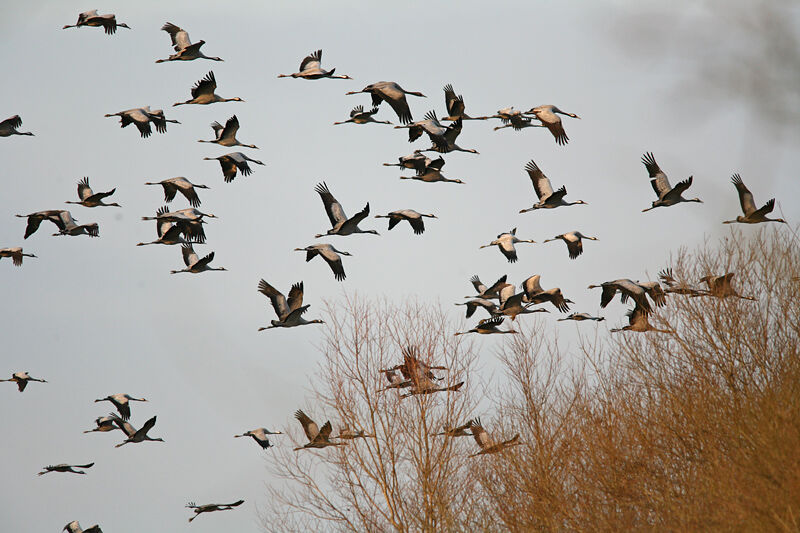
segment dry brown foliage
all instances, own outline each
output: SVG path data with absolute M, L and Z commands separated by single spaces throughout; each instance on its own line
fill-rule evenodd
M 520 334 L 503 337 L 497 354 L 506 371 L 487 392 L 496 411 L 491 430 L 500 435 L 522 434 L 523 444 L 498 455 L 466 458 L 475 449 L 471 440 L 433 437 L 444 425 L 463 423 L 474 415 L 480 383 L 474 374 L 475 346 L 451 335 L 455 329 L 441 310 L 414 303 L 398 305 L 350 300 L 344 309 L 329 309 L 329 326 L 313 406 L 306 410 L 321 423 L 329 417 L 378 436 L 334 449 L 296 453 L 284 450 L 272 460 L 272 469 L 290 483 L 273 489 L 274 506 L 264 525 L 270 530 L 428 531 L 800 531 L 800 253 L 788 230 L 765 229 L 750 235 L 733 230 L 729 237 L 691 253 L 682 249 L 671 265 L 677 278 L 697 287 L 700 277 L 735 272 L 734 287 L 741 294 L 757 300 L 669 295 L 667 306 L 656 310 L 650 321 L 675 333 L 616 333 L 582 337 L 576 353 L 569 353 L 543 334 L 542 321 L 520 320 Z M 399 361 L 400 348 L 411 343 L 433 355 L 436 363 L 451 367 L 445 382 L 468 381 L 461 392 L 400 400 L 394 392 L 376 393 L 383 385 L 378 370 Z

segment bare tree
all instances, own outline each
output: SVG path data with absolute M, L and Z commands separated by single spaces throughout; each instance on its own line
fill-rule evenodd
M 267 531 L 416 531 L 493 530 L 491 517 L 479 514 L 473 502 L 480 497 L 472 478 L 473 459 L 467 459 L 470 441 L 435 435 L 445 428 L 467 422 L 473 415 L 475 401 L 470 387 L 476 379 L 471 372 L 478 356 L 473 344 L 453 335 L 454 329 L 441 309 L 413 301 L 397 305 L 384 301 L 375 303 L 354 296 L 341 305 L 331 305 L 327 308 L 325 341 L 321 347 L 323 359 L 313 382 L 313 392 L 304 411 L 320 424 L 330 418 L 336 435 L 342 427 L 376 436 L 347 440 L 347 445 L 315 450 L 292 451 L 286 446 L 268 460 L 271 471 L 286 482 L 270 489 L 272 506 L 262 521 Z M 401 397 L 409 388 L 383 390 L 389 383 L 381 371 L 403 363 L 402 351 L 410 348 L 417 351 L 421 362 L 448 369 L 433 371 L 443 389 L 464 381 L 467 385 L 459 390 Z M 303 442 L 297 426 L 287 430 L 299 444 Z

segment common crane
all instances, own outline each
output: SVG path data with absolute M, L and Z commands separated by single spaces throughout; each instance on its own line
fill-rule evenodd
M 606 319 L 603 317 L 593 316 L 586 313 L 572 313 L 566 317 L 556 320 L 559 321 L 586 321 L 590 320 L 595 321 L 602 321 Z
M 145 182 L 145 185 L 162 185 L 164 192 L 164 199 L 166 203 L 170 203 L 175 197 L 178 191 L 188 200 L 190 205 L 196 208 L 200 206 L 201 202 L 195 189 L 209 189 L 207 185 L 194 184 L 184 177 L 172 177 L 174 178 L 165 179 L 158 182 Z
M 370 93 L 372 97 L 372 102 L 373 106 L 379 106 L 382 101 L 386 101 L 394 110 L 403 124 L 407 124 L 413 121 L 405 95 L 408 94 L 420 97 L 426 97 L 421 92 L 407 91 L 394 82 L 381 81 L 367 86 L 363 89 L 359 91 L 350 91 L 345 94 L 349 95 L 363 93 Z
M 540 312 L 549 312 L 548 310 L 540 308 L 530 310 L 530 305 L 534 304 L 526 300 L 526 296 L 525 292 L 515 293 L 515 287 L 511 284 L 505 284 L 500 293 L 500 303 L 499 312 L 503 315 L 510 317 L 513 322 L 519 314 L 528 314 Z
M 102 26 L 107 35 L 113 35 L 118 27 L 130 29 L 128 25 L 124 23 L 119 23 L 116 21 L 115 14 L 107 14 L 99 15 L 96 9 L 86 12 L 80 13 L 76 24 L 72 25 L 65 25 L 62 29 L 87 26 L 90 27 L 97 27 Z
M 240 126 L 237 116 L 235 114 L 226 121 L 226 125 L 224 127 L 216 121 L 211 123 L 211 126 L 215 133 L 215 140 L 198 140 L 198 142 L 213 143 L 228 147 L 235 146 L 241 146 L 255 149 L 259 149 L 257 146 L 250 144 L 243 144 L 236 139 L 236 134 Z
M 19 392 L 23 392 L 27 386 L 28 382 L 39 382 L 46 383 L 47 381 L 43 379 L 34 378 L 29 375 L 27 371 L 23 372 L 18 372 L 14 373 L 10 379 L 0 379 L 0 382 L 16 382 Z
M 435 160 L 427 159 L 424 167 L 416 169 L 416 175 L 412 176 L 400 176 L 400 179 L 408 179 L 421 181 L 429 183 L 440 182 L 445 182 L 462 184 L 466 183 L 459 179 L 448 179 L 440 172 L 445 163 L 444 158 L 440 157 Z
M 245 500 L 241 500 L 228 504 L 219 504 L 213 503 L 211 504 L 197 505 L 193 502 L 190 502 L 185 506 L 194 510 L 195 515 L 188 519 L 190 522 L 196 518 L 202 513 L 219 511 L 232 510 L 242 504 Z
M 324 50 L 321 49 L 311 53 L 303 59 L 298 72 L 291 74 L 279 74 L 278 78 L 290 77 L 295 78 L 301 78 L 311 80 L 326 78 L 333 79 L 346 79 L 348 80 L 353 79 L 347 75 L 334 75 L 336 67 L 328 71 L 321 68 L 322 54 Z
M 0 248 L 0 260 L 4 257 L 10 257 L 14 265 L 18 267 L 23 265 L 23 257 L 28 257 L 37 258 L 36 254 L 31 254 L 23 253 L 23 247 L 11 247 L 9 248 Z
M 614 333 L 623 331 L 644 332 L 651 331 L 663 333 L 675 333 L 675 331 L 656 328 L 651 325 L 648 318 L 649 312 L 637 303 L 633 309 L 629 310 L 626 314 L 629 320 L 629 325 L 619 328 L 613 328 L 608 331 Z
M 693 175 L 687 179 L 678 183 L 675 187 L 671 187 L 667 177 L 656 162 L 652 153 L 647 151 L 642 158 L 642 162 L 645 166 L 649 174 L 651 186 L 658 197 L 657 201 L 653 201 L 651 207 L 641 210 L 645 212 L 660 206 L 668 207 L 683 202 L 693 202 L 704 203 L 699 198 L 685 199 L 682 195 L 691 185 L 693 181 Z
M 383 163 L 383 166 L 397 166 L 403 168 L 416 170 L 418 173 L 423 172 L 428 165 L 433 162 L 431 159 L 419 151 L 416 151 L 410 155 L 399 157 L 398 159 L 398 163 Z M 440 158 L 443 164 L 444 160 Z
M 350 253 L 341 251 L 329 244 L 316 244 L 301 248 L 295 248 L 294 251 L 306 251 L 306 262 L 311 261 L 314 257 L 319 256 L 323 258 L 328 264 L 334 275 L 336 281 L 343 281 L 346 277 L 340 255 L 352 256 Z
M 732 287 L 732 280 L 735 275 L 732 271 L 723 275 L 717 276 L 708 275 L 703 277 L 698 281 L 707 283 L 708 291 L 701 294 L 691 296 L 703 296 L 708 295 L 723 299 L 732 296 L 738 298 L 752 301 L 756 301 L 756 298 L 741 295 Z
M 103 203 L 103 199 L 114 194 L 116 188 L 106 192 L 94 193 L 89 184 L 88 177 L 84 177 L 80 182 L 79 180 L 77 190 L 80 201 L 67 201 L 64 203 L 81 205 L 87 207 L 109 206 L 122 207 L 117 203 Z
M 599 285 L 589 285 L 588 289 L 598 288 L 602 288 L 601 300 L 600 304 L 603 309 L 610 303 L 617 291 L 621 293 L 621 302 L 625 304 L 630 297 L 644 312 L 649 313 L 652 309 L 647 299 L 647 292 L 644 287 L 629 279 L 619 279 L 617 280 L 605 282 Z
M 85 224 L 81 225 L 76 224 L 76 220 L 74 219 L 69 211 L 61 211 L 58 216 L 59 222 L 54 221 L 59 228 L 59 232 L 52 235 L 55 236 L 60 236 L 67 235 L 71 236 L 88 235 L 91 237 L 99 237 L 99 227 L 98 223 Z
M 468 423 L 458 426 L 446 426 L 442 432 L 434 434 L 434 436 L 459 437 L 466 436 L 472 436 L 471 430 L 470 432 L 471 422 L 466 422 Z
M 553 105 L 541 105 L 533 108 L 525 113 L 534 115 L 536 119 L 540 121 L 551 133 L 555 139 L 557 144 L 562 146 L 567 144 L 569 140 L 563 127 L 561 119 L 557 114 L 561 114 L 573 118 L 581 119 L 578 115 L 561 111 L 559 108 Z
M 595 237 L 586 236 L 578 231 L 574 231 L 558 235 L 551 239 L 546 239 L 543 243 L 551 242 L 559 239 L 564 241 L 567 246 L 570 259 L 575 259 L 583 253 L 583 248 L 582 239 L 592 240 L 595 241 L 600 240 Z
M 203 54 L 200 49 L 206 42 L 201 40 L 193 44 L 190 39 L 186 31 L 167 21 L 160 29 L 170 34 L 173 47 L 177 53 L 171 54 L 168 58 L 155 60 L 159 63 L 179 60 L 186 61 L 202 58 L 217 61 L 224 61 L 218 57 L 210 57 Z
M 470 430 L 476 442 L 481 449 L 480 451 L 469 456 L 470 457 L 486 454 L 494 454 L 516 445 L 522 444 L 519 440 L 520 436 L 518 433 L 510 439 L 501 442 L 497 442 L 493 440 L 482 426 L 480 419 L 476 418 L 470 422 Z
M 388 218 L 389 222 L 388 229 L 391 230 L 399 223 L 404 220 L 408 221 L 412 228 L 415 234 L 420 235 L 425 232 L 425 227 L 423 217 L 432 218 L 439 218 L 432 214 L 422 214 L 414 210 L 408 209 L 404 209 L 391 212 L 386 215 L 375 215 L 375 218 Z
M 466 318 L 470 318 L 478 308 L 482 308 L 486 310 L 491 317 L 502 314 L 498 306 L 489 300 L 481 298 L 475 298 L 463 303 L 457 303 L 454 305 L 461 305 L 466 306 Z
M 192 99 L 186 101 L 174 103 L 173 106 L 192 104 L 205 105 L 220 102 L 245 102 L 242 98 L 238 97 L 228 98 L 223 98 L 214 93 L 217 87 L 215 76 L 213 71 L 209 71 L 207 75 L 196 83 L 191 90 Z
M 279 320 L 271 320 L 271 325 L 266 327 L 260 327 L 257 331 L 262 331 L 268 329 L 282 327 L 292 327 L 318 323 L 323 323 L 323 321 L 318 319 L 308 321 L 301 317 L 308 309 L 311 305 L 303 305 L 304 286 L 302 281 L 293 285 L 290 290 L 288 300 L 283 294 L 268 283 L 261 278 L 257 290 L 269 298 Z
M 73 521 L 64 526 L 65 527 L 61 530 L 70 533 L 102 533 L 101 529 L 98 525 L 94 525 L 86 529 L 82 529 L 78 521 Z
M 62 210 L 47 210 L 33 213 L 26 215 L 15 215 L 16 217 L 23 218 L 27 218 L 26 230 L 23 238 L 26 239 L 36 232 L 39 228 L 43 220 L 47 220 L 55 224 L 61 230 L 64 226 L 61 217 L 62 213 L 68 213 L 68 211 Z
M 377 106 L 368 111 L 365 111 L 362 105 L 358 105 L 351 110 L 350 114 L 350 118 L 344 121 L 334 122 L 333 125 L 339 125 L 348 123 L 363 124 L 369 123 L 392 124 L 390 121 L 385 121 L 375 120 L 373 117 L 379 110 Z
M 529 208 L 520 210 L 519 213 L 525 213 L 533 210 L 542 209 L 553 209 L 561 206 L 580 205 L 588 205 L 586 201 L 580 200 L 572 202 L 566 202 L 564 199 L 567 193 L 565 185 L 554 192 L 550 180 L 544 174 L 532 159 L 526 164 L 525 169 L 528 174 L 535 192 L 539 200 L 536 204 Z
M 142 427 L 138 430 L 128 422 L 124 420 L 115 414 L 110 414 L 114 421 L 127 436 L 128 438 L 121 443 L 115 445 L 116 449 L 128 443 L 140 443 L 144 441 L 155 441 L 164 442 L 163 438 L 153 438 L 147 435 L 147 434 L 152 428 L 155 425 L 157 417 L 155 416 L 146 421 Z
M 448 115 L 441 120 L 454 121 L 461 119 L 464 120 L 485 120 L 489 118 L 485 116 L 475 117 L 471 117 L 465 113 L 465 104 L 462 95 L 456 95 L 454 90 L 451 84 L 447 84 L 443 88 Z
M 89 468 L 93 466 L 95 462 L 91 462 L 93 463 L 72 465 L 66 464 L 50 465 L 43 467 L 42 471 L 37 473 L 38 477 L 51 472 L 55 472 L 81 474 L 86 474 L 86 472 L 81 470 L 73 470 L 76 468 Z
M 17 130 L 22 124 L 22 120 L 19 115 L 15 115 L 0 122 L 0 137 L 7 137 L 13 135 L 20 135 L 33 136 L 34 134 L 30 132 L 21 132 Z
M 510 329 L 505 331 L 497 328 L 503 323 L 505 317 L 501 316 L 481 320 L 476 327 L 465 332 L 456 332 L 455 336 L 471 333 L 486 334 L 513 334 L 518 332 Z
M 120 117 L 120 127 L 124 128 L 131 124 L 135 124 L 142 138 L 148 138 L 152 133 L 150 123 L 152 122 L 158 133 L 166 133 L 167 129 L 167 122 L 172 123 L 181 124 L 177 120 L 165 118 L 163 110 L 150 110 L 149 106 L 138 108 L 134 108 L 114 113 L 103 115 L 107 118 L 116 116 Z
M 112 403 L 120 414 L 123 420 L 128 420 L 130 417 L 130 407 L 129 402 L 132 401 L 147 402 L 147 399 L 131 397 L 129 394 L 117 393 L 106 397 L 95 400 L 95 403 L 104 401 L 108 401 Z
M 549 302 L 561 312 L 565 313 L 569 311 L 569 304 L 574 303 L 571 300 L 564 298 L 560 288 L 553 288 L 545 290 L 541 287 L 540 282 L 541 276 L 537 274 L 529 277 L 520 284 L 524 294 L 523 302 L 538 304 Z
M 787 223 L 784 219 L 780 218 L 774 219 L 768 218 L 767 215 L 773 211 L 775 203 L 775 199 L 773 198 L 767 201 L 762 207 L 757 209 L 755 204 L 753 195 L 744 184 L 739 174 L 734 174 L 731 179 L 737 191 L 744 216 L 737 216 L 735 220 L 724 221 L 723 224 L 740 223 L 752 224 L 772 221 L 782 223 Z
M 159 215 L 167 215 L 169 212 L 167 206 L 162 206 L 157 212 L 155 217 L 150 217 L 156 219 L 157 236 L 157 240 L 149 242 L 141 242 L 136 245 L 141 246 L 153 244 L 173 245 L 178 244 L 188 244 L 188 241 L 181 235 L 187 235 L 187 238 L 193 238 L 199 242 L 203 242 L 205 239 L 201 221 L 179 221 L 175 223 L 167 219 L 158 219 Z M 196 231 L 200 232 L 199 236 Z
M 478 294 L 475 296 L 464 296 L 467 298 L 498 299 L 500 290 L 505 284 L 507 279 L 507 275 L 502 276 L 490 287 L 488 287 L 482 283 L 480 279 L 477 275 L 474 275 L 469 279 Z
M 670 294 L 678 294 L 692 296 L 698 296 L 706 294 L 706 291 L 693 288 L 685 282 L 679 282 L 674 276 L 672 268 L 664 268 L 658 274 L 659 278 L 667 287 L 663 292 Z
M 232 182 L 239 171 L 242 176 L 248 176 L 253 172 L 247 163 L 250 162 L 263 166 L 265 164 L 258 160 L 252 159 L 240 152 L 232 152 L 215 158 L 209 157 L 204 157 L 203 160 L 217 160 L 221 167 L 225 182 L 228 183 Z
M 376 230 L 362 230 L 357 225 L 368 216 L 370 210 L 369 203 L 358 213 L 352 217 L 348 218 L 341 205 L 335 198 L 330 191 L 326 183 L 323 182 L 316 185 L 314 190 L 320 195 L 326 211 L 332 226 L 325 234 L 316 234 L 315 238 L 323 237 L 326 235 L 340 235 L 344 236 L 356 233 L 366 233 L 380 235 Z
M 517 228 L 513 228 L 510 232 L 503 233 L 497 236 L 497 239 L 485 245 L 480 246 L 481 249 L 497 245 L 498 248 L 507 259 L 509 263 L 513 263 L 517 261 L 517 253 L 514 245 L 518 243 L 535 243 L 536 241 L 528 239 L 518 239 L 516 236 L 516 232 Z
M 120 429 L 119 427 L 115 425 L 113 417 L 109 416 L 102 416 L 95 419 L 96 427 L 92 429 L 83 431 L 83 433 L 100 432 L 108 432 Z
M 201 259 L 195 252 L 191 243 L 182 245 L 182 255 L 186 268 L 179 270 L 171 270 L 170 273 L 173 274 L 186 272 L 187 273 L 196 274 L 208 271 L 226 271 L 227 269 L 223 267 L 210 267 L 209 265 L 216 255 L 213 251 L 208 254 Z
M 322 448 L 330 446 L 342 446 L 347 443 L 339 443 L 330 441 L 330 435 L 332 431 L 332 427 L 330 421 L 326 421 L 320 429 L 317 424 L 301 410 L 299 408 L 294 415 L 296 419 L 300 422 L 309 441 L 308 443 L 302 446 L 294 448 L 294 451 L 311 448 Z
M 263 449 L 265 450 L 272 446 L 267 435 L 272 435 L 283 434 L 279 431 L 273 432 L 265 428 L 261 427 L 246 432 L 240 435 L 234 435 L 235 438 L 244 437 L 252 437 L 255 442 Z

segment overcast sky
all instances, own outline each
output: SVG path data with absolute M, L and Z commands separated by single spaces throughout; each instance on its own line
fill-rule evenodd
M 39 256 L 18 267 L 0 260 L 2 376 L 24 369 L 50 383 L 32 383 L 22 395 L 9 383 L 0 387 L 3 530 L 54 532 L 73 519 L 111 531 L 257 531 L 257 511 L 270 480 L 256 444 L 232 435 L 254 428 L 297 426 L 291 414 L 304 403 L 319 354 L 320 326 L 256 332 L 275 317 L 267 299 L 255 290 L 261 277 L 283 291 L 303 279 L 309 319 L 321 316 L 325 301 L 338 302 L 345 293 L 399 299 L 411 296 L 452 310 L 455 331 L 464 308 L 452 306 L 472 290 L 468 280 L 475 273 L 489 284 L 505 273 L 515 284 L 538 272 L 545 288 L 560 286 L 577 311 L 599 313 L 599 294 L 585 286 L 616 278 L 653 279 L 681 246 L 694 248 L 731 232 L 720 223 L 741 213 L 730 175 L 738 171 L 760 205 L 776 196 L 776 215 L 798 223 L 798 204 L 798 9 L 787 2 L 640 3 L 614 2 L 403 2 L 401 6 L 372 2 L 108 2 L 96 7 L 133 27 L 108 37 L 99 28 L 60 29 L 93 5 L 56 0 L 4 3 L 0 8 L 2 82 L 0 120 L 18 113 L 35 136 L 0 138 L 4 183 L 0 204 L 0 248 L 20 245 Z M 408 97 L 415 119 L 434 109 L 445 115 L 442 85 L 452 83 L 472 115 L 492 114 L 501 108 L 554 104 L 583 118 L 563 120 L 571 142 L 561 148 L 544 128 L 492 131 L 499 121 L 467 122 L 458 143 L 481 154 L 448 154 L 443 172 L 467 185 L 401 182 L 399 169 L 380 166 L 429 143 L 426 138 L 409 145 L 406 131 L 377 124 L 332 126 L 357 105 L 370 106 L 369 96 L 343 93 L 388 79 L 429 97 Z M 221 217 L 206 224 L 207 244 L 195 248 L 230 271 L 170 276 L 169 271 L 183 266 L 179 247 L 134 245 L 155 238 L 155 224 L 139 220 L 163 205 L 162 189 L 142 184 L 176 176 L 212 187 L 199 192 L 203 210 Z M 322 239 L 354 255 L 345 258 L 346 282 L 338 283 L 320 258 L 307 264 L 294 248 L 309 245 L 330 226 L 314 185 L 324 179 L 349 215 L 370 203 L 372 215 L 405 208 L 438 215 L 419 237 L 404 223 L 387 233 L 385 220 L 367 219 L 361 226 L 382 233 Z M 122 209 L 70 207 L 80 223 L 99 222 L 101 237 L 51 237 L 52 223 L 24 242 L 25 221 L 13 215 L 64 207 L 84 175 L 97 192 L 114 188 Z M 167 441 L 114 448 L 121 433 L 81 434 L 112 407 L 92 400 L 120 391 L 151 400 L 132 407 L 136 427 L 155 414 L 159 421 L 150 433 Z M 195 142 L 213 137 L 209 123 L 235 115 L 241 123 L 238 139 L 261 148 L 240 150 L 267 164 L 227 185 L 216 162 L 202 159 L 236 150 Z M 641 213 L 655 198 L 640 157 L 649 150 L 673 182 L 695 176 L 687 195 L 706 201 Z M 535 198 L 523 165 L 532 158 L 570 200 L 584 199 L 590 205 L 520 214 Z M 148 139 L 102 115 L 147 104 L 182 122 Z M 168 35 L 159 28 L 168 20 L 187 30 L 194 41 L 205 40 L 203 52 L 226 60 L 154 63 L 172 53 Z M 276 79 L 277 74 L 295 72 L 302 57 L 323 47 L 323 67 L 354 77 L 354 81 Z M 189 98 L 192 85 L 213 68 L 221 97 L 242 97 L 246 103 L 170 107 Z M 496 249 L 477 249 L 511 227 L 540 244 L 519 246 L 519 263 L 509 264 Z M 243 498 L 247 503 L 235 511 L 204 515 L 188 526 L 185 502 L 228 502 Z M 540 242 L 573 229 L 600 238 L 572 262 L 562 242 Z M 34 474 L 45 464 L 96 461 L 88 476 Z M 552 311 L 544 320 L 573 349 L 576 327 Z M 624 323 L 624 306 L 615 302 L 602 312 L 601 334 Z M 480 338 L 488 373 L 498 338 Z M 397 122 L 397 116 L 384 104 L 376 118 Z M 179 194 L 170 208 L 189 207 Z

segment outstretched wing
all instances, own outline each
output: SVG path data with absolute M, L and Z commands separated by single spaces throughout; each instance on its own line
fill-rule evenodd
M 294 414 L 296 419 L 300 422 L 307 437 L 309 441 L 313 441 L 315 437 L 319 434 L 319 429 L 316 423 L 305 414 L 303 410 L 299 409 Z
M 84 177 L 81 181 L 78 182 L 78 195 L 81 201 L 85 201 L 88 197 L 92 196 L 93 192 L 89 185 L 88 177 Z
M 302 306 L 303 302 L 304 288 L 304 284 L 302 281 L 297 283 L 293 284 L 289 292 L 288 301 L 288 307 L 290 311 L 294 311 Z
M 179 27 L 169 22 L 167 22 L 160 28 L 170 34 L 171 39 L 174 49 L 179 52 L 182 50 L 192 45 L 187 32 Z
M 258 291 L 269 298 L 276 313 L 280 319 L 282 319 L 289 314 L 289 309 L 287 305 L 285 296 L 279 291 L 272 286 L 263 279 L 261 279 L 258 286 Z
M 300 65 L 299 71 L 302 72 L 306 70 L 315 70 L 321 68 L 322 51 L 321 49 L 316 51 L 305 57 L 302 61 Z
M 330 191 L 326 183 L 323 182 L 316 185 L 315 190 L 320 196 L 323 202 L 330 221 L 332 226 L 335 227 L 339 224 L 346 221 L 347 217 L 340 203 L 335 198 Z
M 191 268 L 195 264 L 198 262 L 198 257 L 193 248 L 191 244 L 183 244 L 182 247 L 182 252 L 183 260 L 186 266 Z
M 660 198 L 672 189 L 666 175 L 660 168 L 654 158 L 653 152 L 646 152 L 643 156 L 641 161 L 645 166 L 651 179 L 651 185 L 658 196 Z
M 211 70 L 205 77 L 198 81 L 192 89 L 191 94 L 193 98 L 197 98 L 200 95 L 213 95 L 217 86 L 214 73 Z
M 553 194 L 552 186 L 550 181 L 543 173 L 535 162 L 532 160 L 526 164 L 525 169 L 529 176 L 534 189 L 539 199 L 541 200 L 550 196 Z
M 731 181 L 737 189 L 742 210 L 745 216 L 748 216 L 756 210 L 756 207 L 752 193 L 749 190 L 744 184 L 739 174 L 737 173 L 732 176 Z M 771 208 L 763 214 L 765 214 L 771 211 Z

